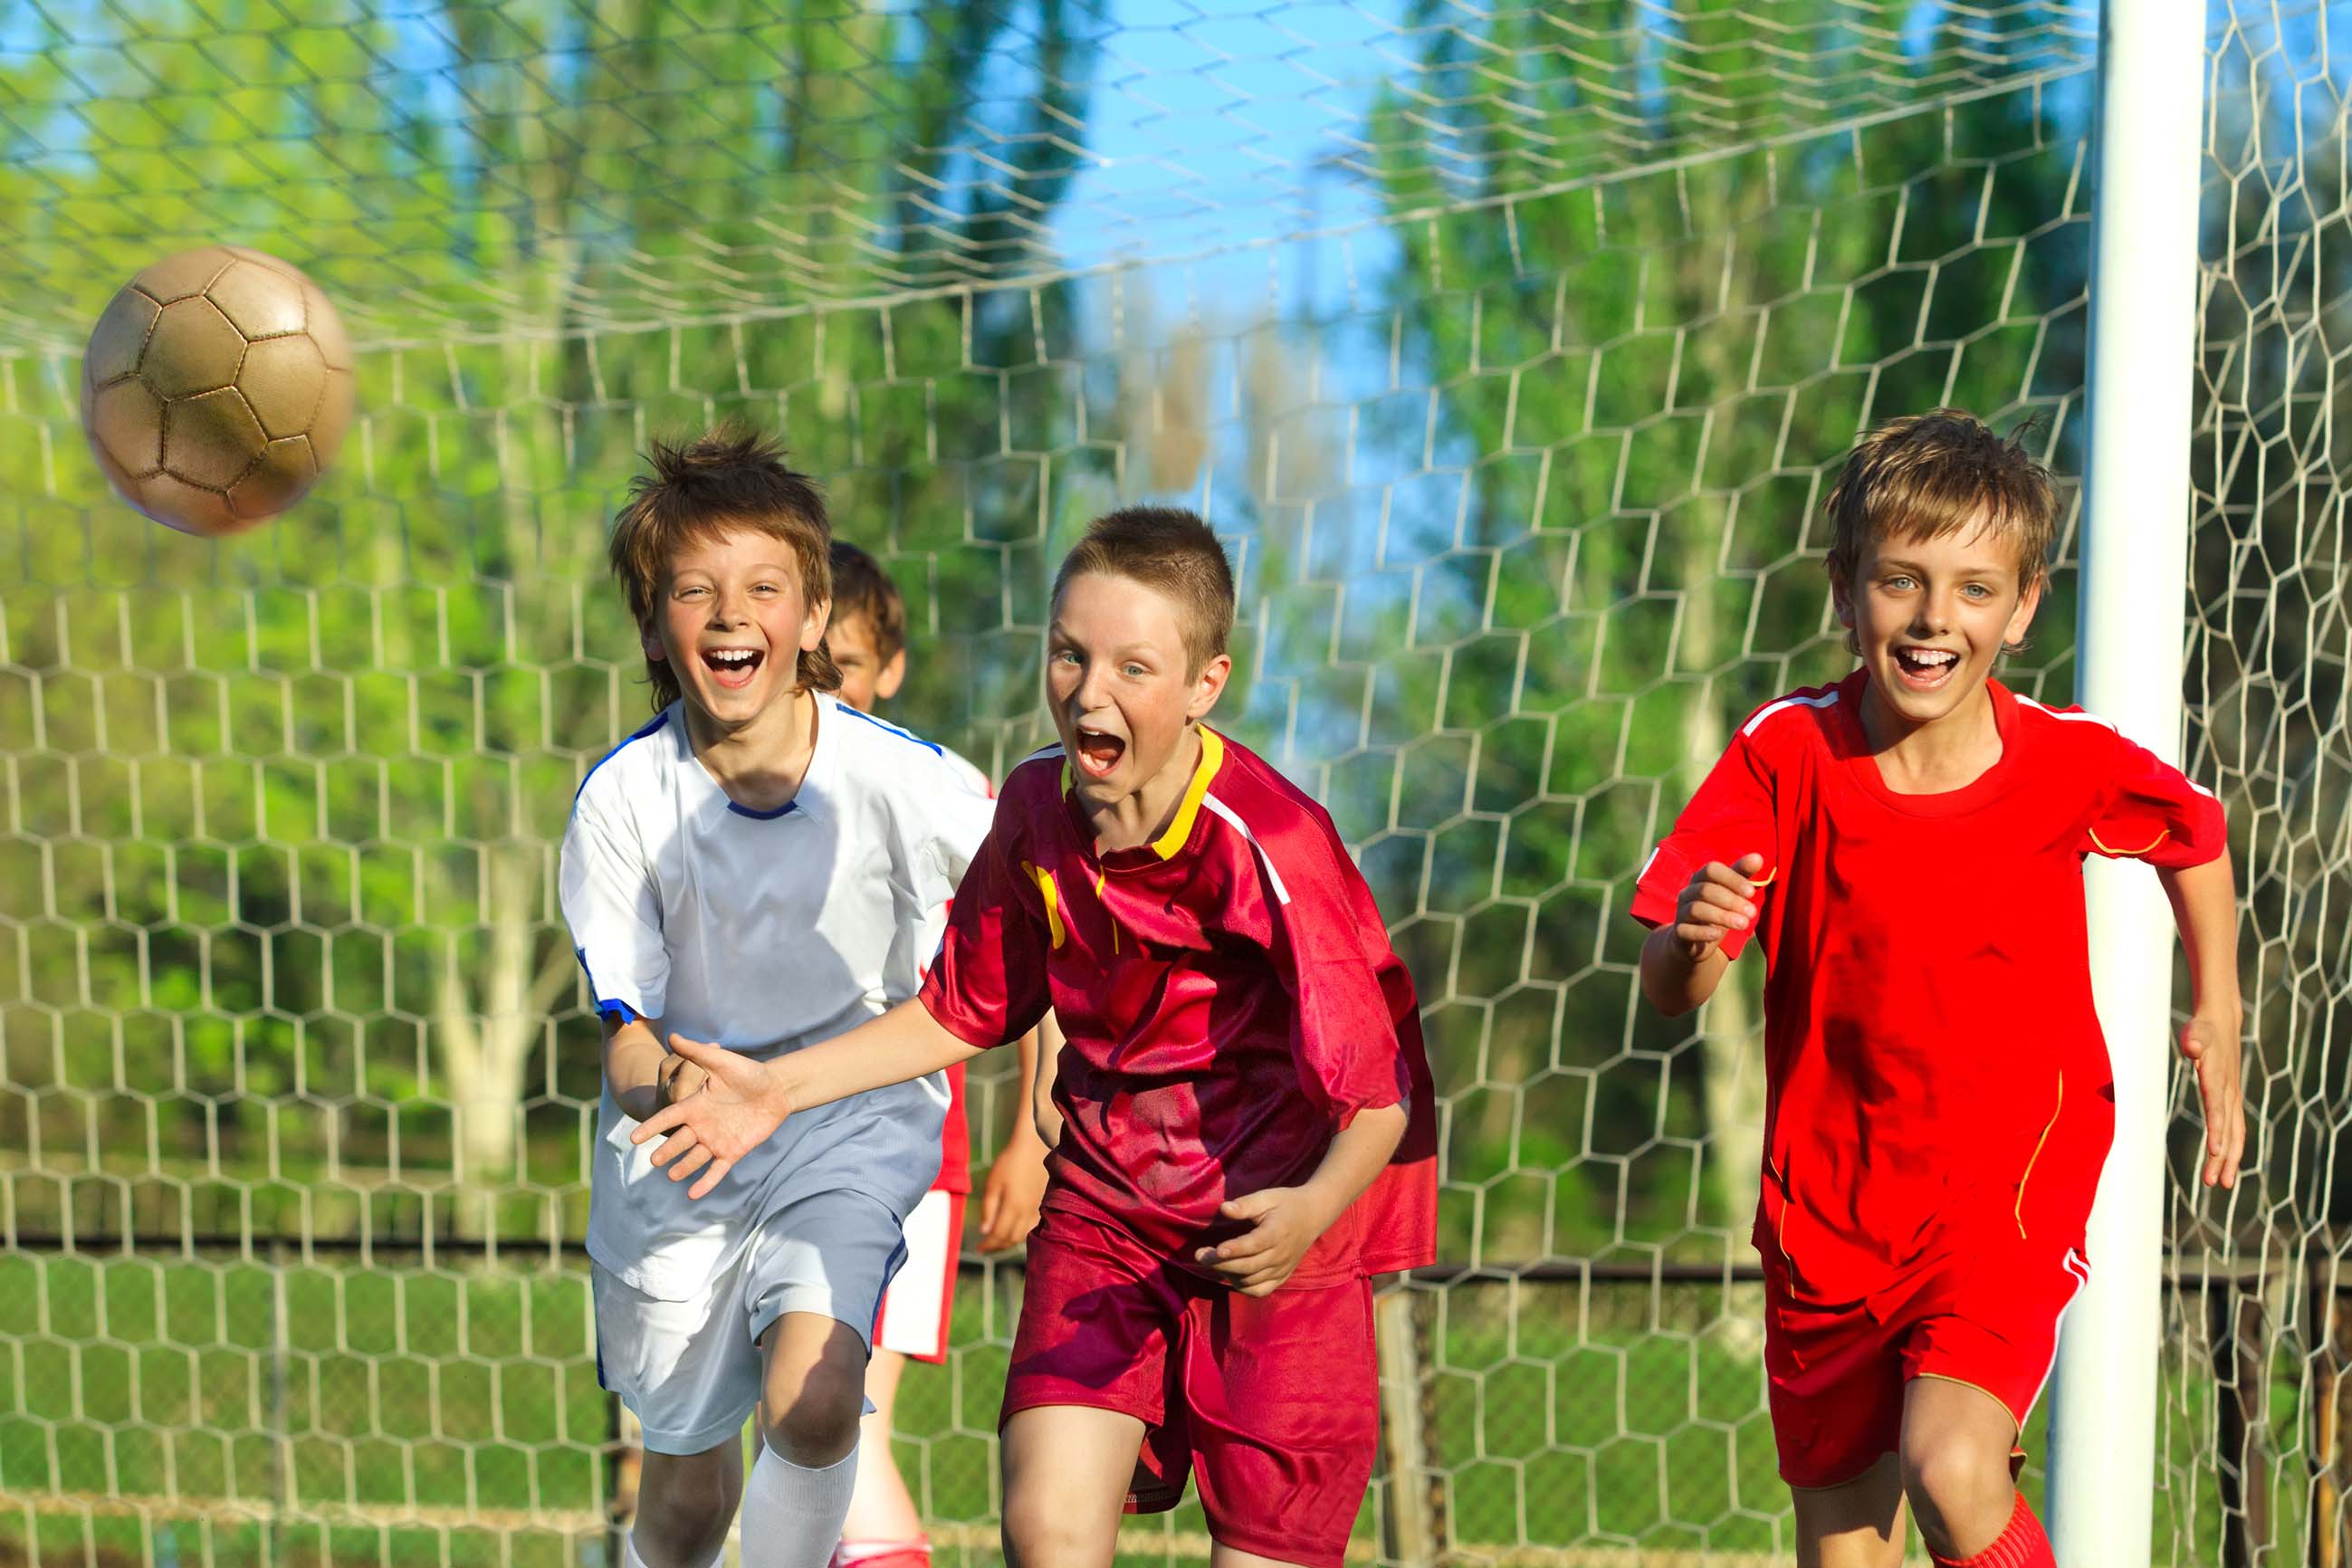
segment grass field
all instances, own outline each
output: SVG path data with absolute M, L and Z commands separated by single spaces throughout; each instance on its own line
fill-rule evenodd
M 617 1412 L 596 1384 L 587 1276 L 576 1260 L 421 1268 L 413 1254 L 372 1266 L 352 1258 L 136 1258 L 21 1253 L 0 1257 L 0 1560 L 149 1565 L 278 1562 L 604 1568 Z M 1583 1563 L 1648 1562 L 1787 1560 L 1786 1493 L 1776 1479 L 1755 1341 L 1753 1287 L 1493 1285 L 1431 1292 L 1420 1317 L 1430 1465 L 1442 1475 L 1445 1531 L 1464 1561 Z M 944 1568 L 993 1562 L 993 1429 L 1021 1276 L 994 1268 L 965 1278 L 948 1366 L 910 1368 L 899 1402 L 900 1462 L 943 1543 Z M 1192 1502 L 1162 1520 L 1136 1521 L 1124 1562 L 1160 1563 L 1197 1554 L 1203 1521 Z M 1380 1542 L 1376 1487 L 1357 1532 L 1368 1559 Z M 2197 1394 L 2172 1378 L 2167 1401 L 2194 1413 Z

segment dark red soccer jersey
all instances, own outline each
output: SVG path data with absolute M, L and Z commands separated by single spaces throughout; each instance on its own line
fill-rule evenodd
M 956 893 L 944 942 L 920 994 L 934 1017 L 962 1040 L 990 1047 L 1019 1037 L 1051 1005 L 1066 1037 L 1053 1091 L 1065 1121 L 1045 1205 L 1113 1224 L 1167 1258 L 1189 1264 L 1193 1250 L 1246 1228 L 1216 1217 L 1226 1198 L 1307 1181 L 1356 1111 L 1409 1100 L 1409 1129 L 1389 1168 L 1311 1249 L 1292 1279 L 1301 1286 L 1432 1261 L 1435 1203 L 1433 1098 L 1411 978 L 1390 947 L 1377 907 L 1323 810 L 1249 751 L 1202 728 L 1202 759 L 1166 833 L 1150 845 L 1099 855 L 1056 750 L 1026 761 L 1005 784 L 993 827 Z
M 1996 1224 L 2078 1246 L 2113 1126 L 2113 1079 L 2090 988 L 2082 861 L 2094 852 L 2179 868 L 2213 859 L 2225 849 L 2223 812 L 2212 795 L 2095 717 L 1989 689 L 2004 750 L 1998 763 L 1964 789 L 1920 796 L 1888 788 L 1862 731 L 1857 706 L 1869 677 L 1860 669 L 1832 688 L 1796 691 L 1751 715 L 1640 874 L 1632 913 L 1649 925 L 1669 922 L 1694 870 L 1755 852 L 1765 859 L 1757 927 L 1766 956 L 1768 1111 L 1757 1244 L 1784 1256 L 1801 1293 L 1821 1302 L 1863 1300 Z M 1722 945 L 1735 958 L 1750 933 L 1735 931 Z

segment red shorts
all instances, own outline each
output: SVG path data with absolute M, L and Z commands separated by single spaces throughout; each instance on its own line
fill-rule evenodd
M 1212 1536 L 1228 1546 L 1317 1568 L 1339 1568 L 1370 1481 L 1378 1437 L 1379 1397 L 1370 1280 L 1361 1278 L 1251 1299 L 1164 1261 L 1117 1230 L 1050 1209 L 1028 1239 L 1025 1292 L 1003 1395 L 1003 1420 L 1028 1408 L 1066 1405 L 1131 1414 L 1147 1425 L 1126 1508 L 1132 1513 L 1168 1510 L 1181 1499 L 1188 1472 L 1195 1474 Z
M 2079 1250 L 2021 1243 L 1990 1257 L 1978 1250 L 1927 1268 L 1895 1287 L 1859 1302 L 1827 1307 L 1795 1299 L 1778 1260 L 1766 1257 L 1766 1361 L 1769 1401 L 1783 1480 L 1796 1488 L 1829 1488 L 1852 1481 L 1899 1445 L 1906 1388 L 1914 1378 L 1935 1375 L 1973 1386 L 2000 1401 L 2022 1427 L 2050 1373 L 2061 1317 L 2089 1273 Z

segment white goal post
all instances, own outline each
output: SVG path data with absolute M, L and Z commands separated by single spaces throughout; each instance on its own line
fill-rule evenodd
M 2090 320 L 2087 451 L 2077 653 L 2079 701 L 2172 763 L 2181 761 L 2183 652 L 2190 497 L 2189 458 L 2195 355 L 2204 19 L 2201 0 L 2108 0 L 2102 9 Z M 2146 867 L 2095 859 L 2086 868 L 2092 976 L 2116 1076 L 2116 1134 L 2088 1231 L 2092 1276 L 2067 1314 L 2053 1394 L 2049 1513 L 2055 1556 L 2071 1568 L 2145 1568 L 2151 1557 L 2174 936 L 2168 902 Z

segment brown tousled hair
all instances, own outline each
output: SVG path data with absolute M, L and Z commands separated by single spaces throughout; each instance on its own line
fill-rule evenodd
M 609 567 L 626 593 L 631 614 L 641 628 L 652 626 L 658 595 L 673 558 L 680 549 L 735 529 L 748 529 L 781 541 L 790 546 L 804 597 L 812 604 L 831 600 L 830 523 L 823 490 L 814 478 L 790 468 L 782 445 L 751 427 L 730 422 L 683 443 L 654 442 L 646 457 L 650 470 L 632 479 L 628 500 L 617 514 L 608 550 Z M 797 654 L 795 689 L 823 692 L 838 689 L 841 676 L 822 643 L 815 651 Z M 681 687 L 667 660 L 646 659 L 655 711 L 679 699 Z
M 1891 418 L 1867 432 L 1855 445 L 1825 504 L 1832 534 L 1827 565 L 1840 588 L 1850 588 L 1866 545 L 1890 541 L 1943 538 L 1984 525 L 2008 540 L 2016 550 L 2021 592 L 2044 583 L 2060 521 L 2058 491 L 2051 471 L 2025 449 L 2021 435 L 2005 437 L 1963 409 L 1942 407 L 1924 415 Z
M 1071 579 L 1089 573 L 1125 577 L 1168 595 L 1179 607 L 1191 675 L 1197 675 L 1212 659 L 1225 653 L 1234 616 L 1235 589 L 1228 559 L 1209 526 L 1192 511 L 1171 508 L 1132 507 L 1117 510 L 1095 521 L 1058 569 L 1052 592 L 1055 603 Z
M 886 665 L 906 647 L 906 606 L 898 586 L 872 554 L 854 543 L 835 537 L 830 545 L 830 563 L 834 594 L 832 621 L 835 626 L 853 618 L 863 618 L 871 629 L 878 664 Z

